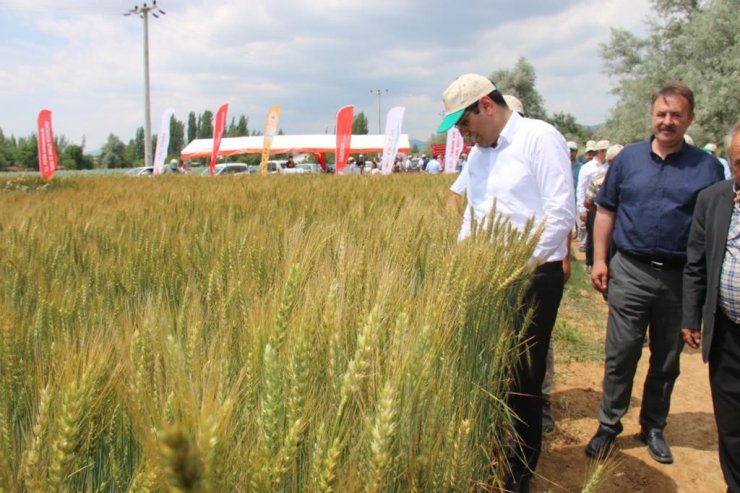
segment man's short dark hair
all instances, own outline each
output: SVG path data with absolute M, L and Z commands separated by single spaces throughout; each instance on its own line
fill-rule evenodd
M 508 106 L 502 94 L 499 90 L 495 89 L 487 95 L 493 102 L 499 106 L 503 107 L 508 108 Z M 480 112 L 478 101 L 476 101 L 468 107 L 471 112 L 477 114 Z
M 692 114 L 694 113 L 694 97 L 693 92 L 689 87 L 689 86 L 682 81 L 678 80 L 672 80 L 667 83 L 659 90 L 653 94 L 651 101 L 651 109 L 659 97 L 665 97 L 671 95 L 679 95 L 685 98 L 689 103 L 689 107 Z

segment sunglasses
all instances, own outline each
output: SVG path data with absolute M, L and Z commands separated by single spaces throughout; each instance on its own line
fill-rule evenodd
M 454 126 L 459 130 L 464 129 L 467 125 L 467 121 L 468 117 L 471 112 L 477 112 L 479 104 L 479 101 L 476 101 L 464 109 L 464 111 Z

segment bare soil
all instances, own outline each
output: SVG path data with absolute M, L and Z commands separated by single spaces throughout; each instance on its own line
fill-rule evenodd
M 598 492 L 725 492 L 726 486 L 719 466 L 717 437 L 708 379 L 708 368 L 702 361 L 700 350 L 684 349 L 681 360 L 681 373 L 674 389 L 668 425 L 664 433 L 674 455 L 674 463 L 669 465 L 660 464 L 651 458 L 645 445 L 636 438 L 639 428 L 638 420 L 642 390 L 649 359 L 649 348 L 644 348 L 634 383 L 630 410 L 623 420 L 624 431 L 618 438 L 611 469 Z M 556 365 L 554 391 L 551 397 L 553 414 L 556 421 L 556 431 L 546 436 L 537 470 L 538 476 L 533 485 L 533 491 L 568 492 L 581 492 L 593 462 L 585 456 L 584 448 L 598 427 L 597 419 L 602 389 L 603 361 L 570 362 L 560 361 L 556 352 Z M 598 294 L 583 285 L 577 287 L 580 292 L 579 303 L 586 297 L 593 299 L 591 317 L 579 316 L 580 310 L 574 310 L 572 302 L 561 307 L 561 315 L 585 337 L 595 341 L 603 340 L 606 324 L 607 306 Z

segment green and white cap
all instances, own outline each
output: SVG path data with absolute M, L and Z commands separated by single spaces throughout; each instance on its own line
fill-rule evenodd
M 496 89 L 495 85 L 487 78 L 478 74 L 469 73 L 459 77 L 443 92 L 443 100 L 445 108 L 445 116 L 437 131 L 444 132 L 448 130 L 456 124 L 464 112 L 466 108 Z

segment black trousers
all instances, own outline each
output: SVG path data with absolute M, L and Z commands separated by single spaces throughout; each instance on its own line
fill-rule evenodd
M 719 440 L 719 454 L 720 464 L 730 493 L 740 493 L 740 325 L 734 323 L 725 316 L 721 309 L 717 309 L 711 350 L 709 360 L 709 371 L 710 385 Z
M 562 262 L 549 262 L 538 268 L 525 295 L 525 310 L 534 307 L 534 316 L 530 325 L 519 329 L 524 331 L 522 339 L 526 341 L 515 369 L 513 382 L 509 398 L 509 405 L 515 414 L 514 436 L 516 443 L 510 447 L 507 457 L 512 476 L 517 479 L 529 475 L 535 470 L 541 449 L 542 437 L 542 408 L 543 402 L 541 390 L 546 368 L 546 359 L 552 332 L 563 293 L 564 283 Z
M 588 210 L 587 212 L 586 227 L 585 258 L 585 262 L 587 266 L 593 266 L 593 253 L 594 249 L 593 238 L 593 231 L 595 220 L 596 212 Z

